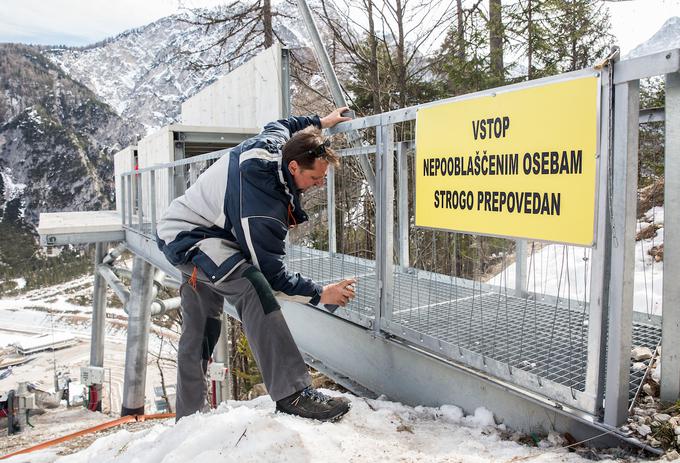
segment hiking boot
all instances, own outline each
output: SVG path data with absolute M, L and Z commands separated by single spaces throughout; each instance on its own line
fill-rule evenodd
M 347 399 L 340 397 L 330 397 L 309 386 L 306 388 L 278 401 L 276 405 L 276 411 L 311 419 L 323 421 L 336 421 L 349 411 L 350 407 L 350 403 Z

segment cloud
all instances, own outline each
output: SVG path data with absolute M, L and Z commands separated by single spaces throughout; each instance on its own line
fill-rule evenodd
M 212 6 L 225 2 L 216 0 L 52 0 L 3 0 L 0 21 L 0 42 L 18 42 L 51 45 L 51 44 L 86 45 L 120 33 L 126 30 L 144 25 L 163 17 L 177 13 L 181 7 L 191 7 Z

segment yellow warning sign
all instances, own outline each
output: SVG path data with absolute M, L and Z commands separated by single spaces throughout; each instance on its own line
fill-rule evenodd
M 599 78 L 593 75 L 424 108 L 417 112 L 416 141 L 416 226 L 455 231 L 560 242 L 590 246 L 594 238 Z

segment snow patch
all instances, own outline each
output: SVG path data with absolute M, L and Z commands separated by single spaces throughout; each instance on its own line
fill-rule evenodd
M 31 454 L 31 461 L 74 463 L 97 461 L 140 462 L 226 461 L 230 462 L 321 461 L 329 463 L 355 461 L 379 461 L 440 462 L 461 461 L 474 463 L 507 461 L 530 458 L 543 462 L 580 462 L 587 461 L 563 449 L 549 446 L 545 449 L 530 448 L 501 438 L 490 411 L 480 407 L 473 415 L 463 418 L 460 408 L 448 405 L 440 408 L 420 407 L 413 408 L 394 402 L 362 399 L 346 394 L 352 402 L 352 410 L 338 423 L 326 423 L 275 413 L 273 402 L 266 396 L 245 402 L 231 401 L 208 413 L 185 417 L 176 424 L 171 419 L 136 433 L 122 430 L 98 439 L 90 447 L 75 454 L 58 458 L 56 448 Z M 11 462 L 23 461 L 20 456 L 6 461 Z M 338 392 L 323 391 L 334 396 Z
M 6 201 L 10 201 L 15 199 L 21 196 L 27 185 L 22 183 L 15 182 L 11 176 L 9 168 L 6 168 L 2 171 L 0 171 L 5 190 L 4 195 Z
M 590 249 L 558 244 L 548 245 L 536 250 L 531 257 L 531 243 L 529 243 L 529 254 L 526 265 L 527 271 L 527 290 L 542 295 L 558 296 L 562 299 L 570 299 L 578 304 L 589 301 L 590 280 L 592 263 Z M 648 252 L 664 243 L 664 208 L 657 205 L 646 212 L 637 223 L 638 232 L 652 225 L 659 227 L 654 237 L 637 241 L 635 247 L 634 304 L 634 310 L 651 315 L 662 315 L 663 261 L 657 262 Z M 516 269 L 515 264 L 511 264 L 503 271 L 492 278 L 488 283 L 496 286 L 514 288 Z

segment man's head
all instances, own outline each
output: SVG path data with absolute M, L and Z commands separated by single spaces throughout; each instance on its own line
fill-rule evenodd
M 324 184 L 328 164 L 339 165 L 339 158 L 326 142 L 321 133 L 320 129 L 314 127 L 295 133 L 282 149 L 283 164 L 292 175 L 296 188 L 304 192 L 312 186 L 320 186 Z

